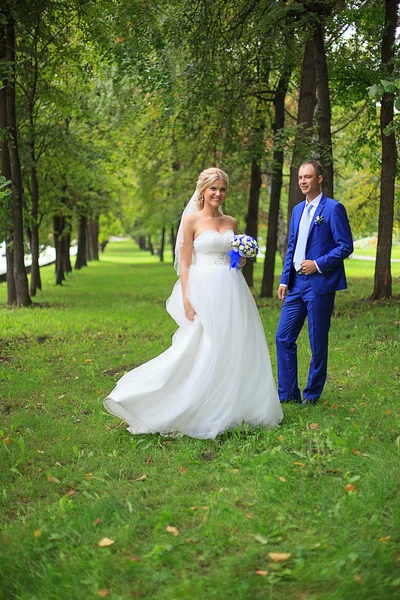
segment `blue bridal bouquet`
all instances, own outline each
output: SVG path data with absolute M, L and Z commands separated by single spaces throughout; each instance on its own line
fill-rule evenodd
M 259 251 L 259 247 L 256 240 L 252 237 L 244 234 L 235 235 L 231 243 L 232 249 L 228 254 L 230 258 L 230 268 L 238 269 L 240 262 L 240 257 L 251 258 L 255 258 Z

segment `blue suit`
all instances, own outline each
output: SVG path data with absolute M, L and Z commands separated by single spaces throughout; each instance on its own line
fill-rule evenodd
M 305 258 L 316 262 L 320 271 L 310 275 L 302 275 L 295 272 L 293 261 L 301 217 L 305 206 L 305 200 L 294 207 L 290 224 L 287 250 L 280 283 L 288 286 L 288 294 L 285 299 L 276 336 L 278 367 L 278 392 L 281 400 L 300 400 L 300 391 L 298 385 L 297 362 L 297 339 L 307 315 L 309 337 L 312 354 L 307 384 L 304 390 L 304 399 L 316 399 L 320 397 L 326 380 L 328 352 L 328 336 L 336 291 L 347 287 L 343 260 L 353 252 L 353 244 L 351 231 L 344 206 L 338 202 L 323 195 L 313 216 L 308 235 Z

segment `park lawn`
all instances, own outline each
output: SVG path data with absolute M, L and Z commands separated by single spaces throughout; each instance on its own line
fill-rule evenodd
M 356 247 L 354 250 L 354 255 L 358 255 L 371 257 L 375 258 L 376 256 L 377 248 L 375 247 L 370 247 L 360 248 Z M 391 257 L 391 259 L 396 261 L 400 260 L 400 244 L 396 244 L 392 246 Z
M 99 262 L 71 275 L 62 287 L 53 286 L 53 267 L 42 269 L 44 289 L 30 309 L 10 310 L 5 307 L 6 285 L 0 286 L 0 501 L 2 520 L 0 536 L 0 598 L 4 600 L 57 600 L 153 598 L 157 600 L 193 599 L 288 600 L 399 598 L 400 591 L 400 435 L 399 428 L 400 354 L 400 264 L 393 264 L 394 301 L 368 302 L 373 283 L 373 262 L 348 260 L 349 290 L 338 293 L 331 333 L 329 376 L 321 404 L 305 410 L 285 405 L 285 421 L 277 430 L 232 431 L 213 440 L 169 439 L 154 435 L 131 436 L 119 420 L 102 411 L 102 399 L 125 371 L 153 357 L 168 347 L 176 326 L 165 311 L 165 302 L 176 279 L 172 266 L 137 250 L 131 241 L 110 244 Z M 275 299 L 257 299 L 276 373 L 274 338 L 281 304 Z M 299 339 L 300 382 L 304 384 L 309 355 L 306 331 Z M 256 266 L 256 291 L 260 286 L 262 264 Z

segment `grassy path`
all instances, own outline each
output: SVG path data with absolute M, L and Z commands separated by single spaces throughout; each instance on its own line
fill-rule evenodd
M 101 401 L 123 372 L 167 349 L 176 326 L 165 311 L 165 303 L 176 277 L 171 267 L 137 251 L 132 242 L 110 244 L 100 262 L 72 275 L 62 288 L 54 287 L 52 267 L 43 270 L 44 288 L 34 308 L 15 311 L 0 307 L 0 507 L 2 523 L 0 534 L 0 599 L 5 600 L 58 600 L 151 598 L 157 600 L 195 599 L 351 600 L 399 598 L 400 590 L 400 434 L 399 430 L 400 362 L 400 264 L 393 264 L 395 302 L 369 303 L 365 298 L 372 292 L 373 262 L 347 260 L 350 290 L 338 294 L 331 334 L 329 377 L 321 405 L 302 411 L 295 406 L 286 407 L 284 424 L 276 431 L 257 430 L 228 433 L 215 440 L 165 439 L 155 436 L 129 436 L 120 421 L 103 412 Z M 274 336 L 281 306 L 278 299 L 258 301 L 275 369 Z M 300 366 L 303 384 L 309 356 L 306 334 L 299 340 Z M 0 285 L 0 304 L 5 304 L 5 284 Z

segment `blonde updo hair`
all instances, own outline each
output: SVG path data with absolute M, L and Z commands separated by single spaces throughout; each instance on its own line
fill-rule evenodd
M 209 187 L 218 179 L 224 179 L 226 185 L 227 190 L 229 186 L 229 178 L 227 174 L 222 170 L 215 167 L 205 169 L 205 170 L 201 172 L 197 181 L 196 188 L 197 194 L 195 200 L 198 210 L 201 210 L 204 206 L 204 201 L 203 192 Z

